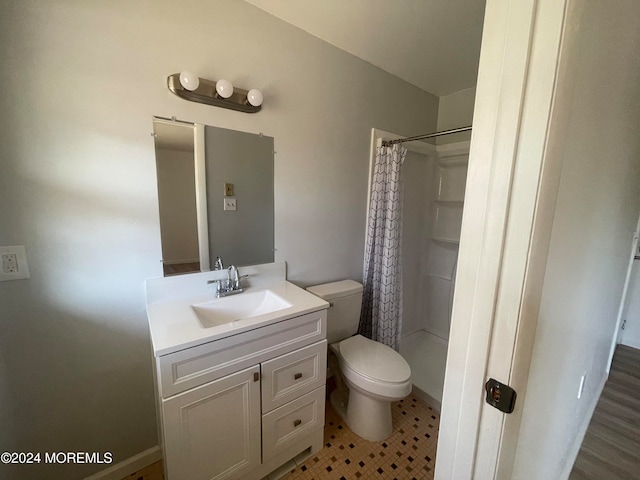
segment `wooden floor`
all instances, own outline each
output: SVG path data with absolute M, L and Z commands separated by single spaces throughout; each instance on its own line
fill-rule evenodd
M 597 406 L 570 476 L 570 480 L 640 480 L 640 351 L 623 345 L 619 345 L 614 356 L 609 377 Z

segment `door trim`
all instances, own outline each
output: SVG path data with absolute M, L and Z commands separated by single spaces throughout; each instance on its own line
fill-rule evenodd
M 488 0 L 486 8 L 471 144 L 458 268 L 445 382 L 435 480 L 509 478 L 513 463 L 532 350 L 553 213 L 561 165 L 546 154 L 567 0 L 514 0 L 506 2 Z M 513 386 L 519 392 L 514 414 L 506 415 L 484 404 L 483 385 L 489 376 Z

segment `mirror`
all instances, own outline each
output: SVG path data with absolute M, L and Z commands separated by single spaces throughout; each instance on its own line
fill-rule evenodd
M 155 143 L 163 270 L 165 276 L 210 270 L 217 257 L 221 258 L 226 266 L 233 264 L 238 266 L 274 262 L 274 159 L 273 155 L 274 139 L 266 136 L 155 117 L 153 121 Z

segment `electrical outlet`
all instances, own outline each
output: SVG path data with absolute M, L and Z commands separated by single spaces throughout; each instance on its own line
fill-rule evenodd
M 16 254 L 8 253 L 1 255 L 2 263 L 2 272 L 6 274 L 14 273 L 18 273 L 18 269 L 17 258 Z
M 236 211 L 236 198 L 225 198 L 224 201 L 224 210 L 227 211 Z
M 15 280 L 29 278 L 29 272 L 27 262 L 26 251 L 24 246 L 7 246 L 5 247 L 0 247 L 0 281 Z

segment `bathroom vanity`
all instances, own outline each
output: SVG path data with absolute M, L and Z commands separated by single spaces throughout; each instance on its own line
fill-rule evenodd
M 239 268 L 241 275 L 248 275 L 243 286 L 245 292 L 216 299 L 206 281 L 221 279 L 226 270 L 147 280 L 147 310 L 154 354 L 158 420 L 167 480 L 232 479 L 260 479 L 295 457 L 301 458 L 314 453 L 322 447 L 323 437 L 327 347 L 326 340 L 326 311 L 328 303 L 286 281 L 284 262 Z

